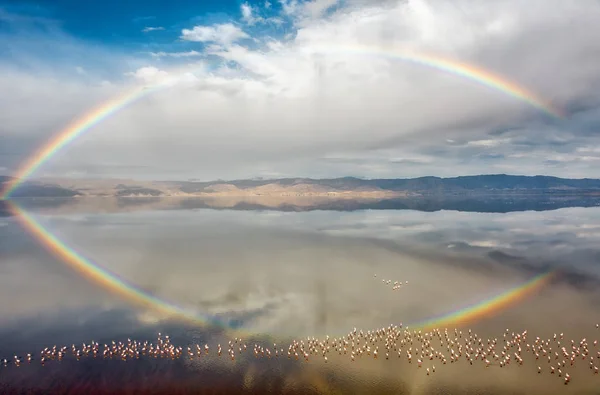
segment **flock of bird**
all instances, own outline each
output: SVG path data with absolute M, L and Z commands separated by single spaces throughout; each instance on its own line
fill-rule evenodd
M 382 279 L 382 283 L 387 286 L 392 285 L 392 290 L 394 291 L 398 290 L 402 287 L 403 283 L 400 281 L 394 281 L 392 284 L 392 280 L 390 280 Z M 403 285 L 407 285 L 409 281 L 405 281 Z M 374 274 L 375 279 L 377 275 L 378 274 Z
M 327 364 L 330 354 L 347 357 L 353 362 L 361 359 L 402 358 L 424 371 L 427 376 L 435 374 L 436 366 L 457 363 L 482 364 L 486 367 L 496 366 L 502 368 L 523 365 L 525 358 L 533 358 L 538 365 L 537 370 L 539 374 L 545 373 L 562 378 L 565 385 L 570 384 L 571 376 L 568 372 L 580 361 L 588 364 L 591 374 L 598 375 L 600 362 L 600 348 L 597 340 L 590 342 L 584 338 L 578 341 L 565 339 L 562 333 L 547 339 L 530 337 L 527 330 L 517 333 L 506 330 L 501 337 L 484 339 L 471 330 L 462 331 L 458 329 L 435 329 L 428 331 L 406 329 L 400 324 L 367 331 L 354 329 L 344 336 L 337 338 L 326 336 L 323 340 L 312 337 L 293 341 L 285 347 L 279 346 L 275 343 L 271 347 L 256 343 L 250 346 L 240 338 L 230 339 L 225 350 L 220 343 L 215 347 L 204 344 L 194 344 L 184 347 L 173 344 L 170 338 L 159 333 L 156 342 L 140 341 L 128 339 L 124 342 L 119 341 L 101 345 L 94 341 L 77 346 L 54 346 L 45 348 L 36 356 L 28 354 L 24 357 L 15 356 L 1 361 L 4 367 L 11 365 L 18 367 L 38 361 L 42 366 L 53 361 L 61 361 L 67 358 L 79 360 L 86 358 L 116 359 L 125 361 L 138 359 L 142 357 L 168 359 L 173 360 L 183 358 L 195 359 L 221 356 L 225 353 L 232 361 L 244 354 L 260 358 L 283 358 L 308 361 L 314 358 L 321 358 Z
M 511 332 L 507 328 L 500 337 L 484 339 L 470 329 L 434 329 L 427 331 L 405 328 L 400 324 L 366 331 L 354 329 L 344 336 L 332 338 L 328 336 L 322 339 L 311 337 L 292 341 L 286 346 L 274 344 L 267 346 L 262 343 L 249 344 L 238 338 L 229 341 L 225 348 L 218 344 L 214 347 L 207 344 L 193 344 L 185 346 L 175 346 L 169 337 L 159 333 L 155 342 L 131 340 L 103 344 L 93 341 L 79 345 L 46 347 L 36 355 L 16 356 L 0 361 L 0 366 L 6 367 L 10 365 L 17 367 L 38 362 L 43 366 L 66 358 L 80 360 L 87 358 L 117 359 L 124 361 L 146 358 L 176 359 L 187 358 L 192 360 L 212 357 L 220 357 L 224 354 L 234 362 L 238 356 L 247 355 L 256 358 L 303 360 L 320 359 L 327 363 L 332 356 L 349 358 L 352 362 L 368 359 L 402 359 L 422 370 L 428 376 L 436 374 L 436 366 L 456 363 L 481 364 L 487 367 L 507 368 L 511 366 L 522 366 L 527 358 L 537 365 L 537 374 L 548 374 L 560 377 L 566 386 L 572 381 L 569 370 L 573 370 L 576 364 L 587 364 L 592 375 L 599 375 L 600 351 L 597 340 L 589 341 L 585 338 L 578 340 L 566 340 L 563 333 L 555 334 L 550 338 L 531 337 L 527 330 L 520 332 Z M 383 279 L 383 283 L 395 290 L 403 286 L 402 282 Z M 596 330 L 600 330 L 600 324 L 595 324 Z

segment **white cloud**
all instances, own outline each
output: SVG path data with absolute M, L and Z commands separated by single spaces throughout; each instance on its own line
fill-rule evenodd
M 128 75 L 141 80 L 148 83 L 157 83 L 161 81 L 168 76 L 168 72 L 164 71 L 165 70 L 160 70 L 155 67 L 149 66 L 140 68 L 133 72 L 125 73 Z
M 321 16 L 329 9 L 337 4 L 340 0 L 312 0 L 304 3 L 303 4 L 304 11 L 312 18 L 317 18 Z
M 181 58 L 203 56 L 200 52 L 193 50 L 189 50 L 191 51 L 181 52 L 150 52 L 151 55 L 158 58 L 165 57 Z
M 292 0 L 279 0 L 282 7 L 282 13 L 286 16 L 292 18 L 298 26 L 303 26 L 324 16 L 327 12 L 340 3 L 340 0 L 308 0 L 304 1 Z
M 287 15 L 292 15 L 296 13 L 299 7 L 298 1 L 296 0 L 279 0 L 280 3 L 282 8 L 283 13 Z
M 126 75 L 142 83 L 148 87 L 158 86 L 169 87 L 172 89 L 176 86 L 189 86 L 190 83 L 198 84 L 199 80 L 192 71 L 177 73 L 171 73 L 152 66 L 148 66 L 137 69 L 136 71 L 126 73 Z M 196 63 L 194 68 L 189 70 L 193 70 L 196 72 L 202 71 L 205 66 L 204 63 Z
M 120 61 L 128 70 L 125 80 L 101 75 L 96 81 L 111 81 L 104 91 L 127 92 L 131 85 L 186 81 L 149 94 L 100 123 L 65 156 L 57 155 L 43 171 L 67 172 L 71 167 L 101 174 L 107 161 L 102 153 L 111 152 L 111 163 L 147 166 L 155 177 L 193 178 L 250 177 L 268 174 L 325 176 L 348 175 L 383 177 L 511 172 L 571 176 L 596 176 L 597 154 L 588 148 L 600 145 L 599 136 L 594 133 L 600 123 L 600 111 L 594 108 L 600 101 L 600 43 L 593 38 L 600 34 L 600 4 L 592 2 L 566 2 L 558 0 L 513 0 L 481 2 L 473 0 L 350 1 L 346 2 L 281 0 L 282 16 L 292 25 L 280 30 L 286 37 L 254 33 L 269 26 L 241 28 L 236 22 L 190 27 L 181 31 L 187 50 L 152 52 L 154 59 Z M 79 104 L 90 86 L 72 82 L 74 66 L 81 65 L 92 79 L 96 70 L 78 60 L 70 65 L 70 76 L 48 77 L 42 73 L 20 74 L 25 84 L 5 73 L 0 81 L 0 90 L 11 93 L 0 98 L 1 115 L 8 114 L 11 135 L 23 140 L 42 132 L 52 133 L 73 117 L 71 102 Z M 588 108 L 570 120 L 556 121 L 524 101 L 458 74 L 402 59 L 401 55 L 411 51 L 482 67 L 556 105 Z M 23 115 L 25 98 L 40 97 L 40 102 L 52 102 L 56 91 L 61 93 L 55 116 L 39 109 L 39 116 Z M 267 17 L 262 7 L 242 5 L 240 23 Z M 204 54 L 208 64 L 187 64 Z M 35 57 L 35 51 L 21 52 L 23 57 Z M 17 122 L 11 111 L 26 118 Z M 47 119 L 55 119 L 49 131 Z
M 165 30 L 164 27 L 146 27 L 141 30 L 145 33 L 155 31 L 160 31 Z
M 252 19 L 253 15 L 252 16 L 253 12 L 252 7 L 246 2 L 247 3 L 242 3 L 240 7 L 242 14 L 242 19 L 246 20 L 247 21 Z
M 188 41 L 199 42 L 211 42 L 228 45 L 243 39 L 249 38 L 249 35 L 244 32 L 243 30 L 231 23 L 227 23 L 223 24 L 219 24 L 212 26 L 196 26 L 191 29 L 183 29 L 182 32 L 181 39 Z
M 242 20 L 249 25 L 253 25 L 264 20 L 262 17 L 254 15 L 254 11 L 252 6 L 246 2 L 241 4 L 240 8 L 242 15 Z
M 600 154 L 600 147 L 578 147 L 576 150 L 576 152 L 583 153 L 595 153 Z
M 284 23 L 283 19 L 277 16 L 266 17 L 259 15 L 260 8 L 254 7 L 247 2 L 241 4 L 240 10 L 242 17 L 242 21 L 248 25 L 251 26 L 259 24 L 267 24 L 280 25 Z M 267 1 L 264 6 L 266 10 L 270 10 L 271 4 Z
M 467 142 L 467 146 L 486 147 L 494 147 L 500 145 L 504 143 L 509 143 L 511 139 L 487 139 L 483 140 L 476 140 Z

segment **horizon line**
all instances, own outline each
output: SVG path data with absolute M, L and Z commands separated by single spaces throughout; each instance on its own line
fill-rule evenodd
M 256 181 L 269 181 L 298 179 L 319 181 L 324 180 L 353 179 L 365 181 L 380 180 L 411 180 L 427 178 L 448 179 L 489 176 L 527 177 L 532 178 L 540 177 L 561 179 L 566 180 L 600 180 L 600 178 L 586 177 L 566 177 L 543 174 L 528 175 L 524 174 L 492 173 L 481 173 L 479 174 L 472 174 L 453 176 L 444 176 L 428 175 L 408 177 L 379 177 L 371 178 L 367 176 L 355 176 L 351 175 L 331 177 L 297 176 L 265 177 L 258 176 L 243 178 L 231 178 L 227 179 L 221 178 L 217 178 L 202 180 L 193 178 L 181 179 L 163 179 L 155 178 L 149 179 L 118 177 L 96 177 L 92 176 L 88 177 L 45 176 L 32 178 L 26 178 L 22 182 L 34 182 L 37 180 L 49 180 L 54 179 L 61 180 L 65 179 L 72 180 L 113 180 L 157 182 L 195 182 L 199 183 L 212 182 Z M 0 175 L 0 176 L 14 180 L 19 178 L 9 175 Z

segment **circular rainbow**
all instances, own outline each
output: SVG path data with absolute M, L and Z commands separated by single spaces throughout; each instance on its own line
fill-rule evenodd
M 54 235 L 25 210 L 9 200 L 11 193 L 24 181 L 68 144 L 120 110 L 155 91 L 171 86 L 169 83 L 162 82 L 151 86 L 137 87 L 104 103 L 81 117 L 56 135 L 24 162 L 15 174 L 15 178 L 5 186 L 0 197 L 7 201 L 10 208 L 22 224 L 39 242 L 60 259 L 89 280 L 133 302 L 153 308 L 161 312 L 199 324 L 213 324 L 230 327 L 230 324 L 220 319 L 182 308 L 148 293 L 89 260 Z M 561 111 L 528 90 L 503 77 L 478 67 L 447 58 L 410 51 L 356 46 L 341 48 L 323 46 L 313 51 L 326 53 L 341 51 L 349 54 L 382 56 L 427 67 L 470 80 L 525 102 L 551 116 L 560 119 L 565 116 Z M 488 316 L 519 301 L 548 282 L 554 275 L 550 272 L 536 277 L 530 281 L 495 297 L 427 321 L 415 325 L 424 328 L 441 325 L 462 324 Z

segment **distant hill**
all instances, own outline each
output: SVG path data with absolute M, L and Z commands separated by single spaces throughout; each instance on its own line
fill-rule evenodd
M 15 198 L 22 197 L 72 197 L 81 195 L 81 193 L 76 190 L 68 188 L 65 188 L 57 184 L 52 184 L 36 181 L 28 181 L 18 186 L 18 188 L 11 193 L 11 197 Z M 5 176 L 0 176 L 0 191 L 3 191 L 5 187 L 16 178 Z
M 226 181 L 220 180 L 207 182 L 185 181 L 145 181 L 101 179 L 51 179 L 28 181 L 21 185 L 13 192 L 12 197 L 154 197 L 169 196 L 190 197 L 194 196 L 217 197 L 249 196 L 290 197 L 333 197 L 339 199 L 385 199 L 409 196 L 438 195 L 513 194 L 600 194 L 600 179 L 569 179 L 547 176 L 520 176 L 501 174 L 443 178 L 430 176 L 408 179 L 362 179 L 350 177 L 327 179 L 295 178 L 238 180 Z M 10 182 L 10 177 L 0 177 L 0 183 Z
M 288 187 L 299 185 L 314 185 L 336 190 L 372 190 L 377 189 L 395 191 L 434 192 L 485 190 L 539 190 L 560 189 L 564 190 L 575 189 L 600 189 L 600 179 L 567 179 L 548 176 L 518 176 L 502 174 L 489 175 L 464 176 L 449 178 L 443 178 L 431 176 L 407 179 L 362 179 L 351 177 L 328 179 L 294 178 L 289 178 L 266 180 L 244 180 L 201 182 L 181 182 L 173 183 L 180 186 L 181 190 L 190 193 L 201 192 L 217 184 L 225 184 L 232 185 L 240 189 L 250 189 L 272 184 Z

